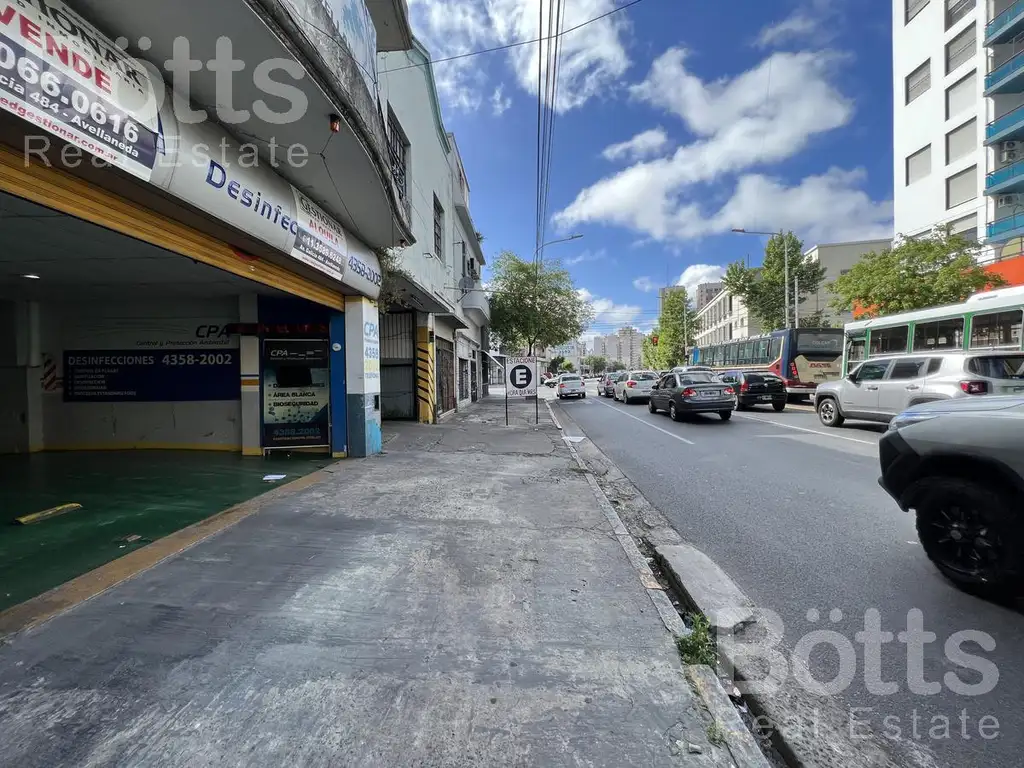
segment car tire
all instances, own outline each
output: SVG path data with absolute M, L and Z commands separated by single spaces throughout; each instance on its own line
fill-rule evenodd
M 722 421 L 729 421 L 732 416 L 732 411 L 719 411 L 719 415 Z
M 654 414 L 658 412 L 658 410 L 651 398 L 648 403 L 648 409 L 650 413 Z
M 845 420 L 840 412 L 838 404 L 834 398 L 830 397 L 823 397 L 817 405 L 816 409 L 821 423 L 825 426 L 831 428 L 836 428 L 841 427 Z
M 583 394 L 582 392 L 582 398 L 584 398 L 585 399 L 587 395 L 586 395 L 585 391 Z
M 629 396 L 625 391 L 623 394 L 623 403 L 626 405 L 630 405 L 633 403 L 632 402 Z
M 918 536 L 926 555 L 944 576 L 965 591 L 980 595 L 996 595 L 1020 586 L 1024 561 L 1024 525 L 1014 509 L 1018 503 L 1009 492 L 997 485 L 980 483 L 956 477 L 928 477 L 915 484 L 921 491 L 914 504 Z M 963 568 L 955 555 L 963 550 L 955 544 L 949 545 L 944 540 L 952 539 L 952 531 L 960 529 L 953 513 L 964 509 L 983 516 L 974 523 L 980 528 L 973 542 L 984 536 L 990 541 L 983 550 L 987 553 L 996 552 L 998 559 L 992 562 L 983 570 Z M 967 553 L 961 560 L 971 557 Z
M 773 402 L 772 405 L 774 412 L 783 412 L 786 407 L 786 402 Z
M 674 421 L 680 421 L 682 417 L 676 406 L 674 402 L 671 402 L 669 406 L 669 414 L 670 418 Z

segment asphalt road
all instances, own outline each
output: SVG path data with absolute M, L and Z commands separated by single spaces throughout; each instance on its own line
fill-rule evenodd
M 878 486 L 877 444 L 885 427 L 855 423 L 834 431 L 823 428 L 810 408 L 790 408 L 779 414 L 766 407 L 735 414 L 729 423 L 712 414 L 676 424 L 663 414 L 650 415 L 645 404 L 624 405 L 598 396 L 591 381 L 587 399 L 563 401 L 559 406 L 673 524 L 682 536 L 714 559 L 760 607 L 775 611 L 785 623 L 785 643 L 790 651 L 813 630 L 831 630 L 845 637 L 856 653 L 856 677 L 840 696 L 853 711 L 853 722 L 868 722 L 879 732 L 894 735 L 933 756 L 938 765 L 1020 766 L 1024 735 L 1019 726 L 1024 693 L 1024 618 L 1016 608 L 989 603 L 956 590 L 935 571 L 918 543 L 913 521 Z M 896 638 L 881 647 L 881 680 L 899 687 L 891 694 L 866 685 L 865 645 L 855 639 L 870 608 L 879 611 L 882 632 L 906 632 L 911 611 L 921 611 L 924 630 L 936 634 L 919 655 Z M 992 662 L 999 674 L 993 691 L 983 695 L 956 694 L 947 683 L 953 672 L 968 685 L 995 679 L 991 670 L 984 675 L 953 662 L 946 640 L 965 629 L 987 633 L 996 646 L 984 649 L 968 638 L 961 650 Z M 822 643 L 809 656 L 816 679 L 828 682 L 838 671 L 838 653 Z M 923 679 L 941 689 L 933 694 L 916 684 L 914 656 L 923 656 Z

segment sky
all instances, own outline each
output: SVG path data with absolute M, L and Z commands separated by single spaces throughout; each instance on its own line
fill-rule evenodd
M 759 265 L 767 238 L 731 233 L 731 228 L 796 231 L 806 245 L 892 236 L 891 3 L 881 0 L 643 0 L 633 6 L 564 35 L 552 146 L 545 242 L 579 234 L 580 238 L 544 248 L 545 259 L 561 261 L 596 311 L 587 337 L 611 332 L 626 323 L 648 330 L 656 320 L 659 286 L 714 281 L 734 260 Z M 471 190 L 470 207 L 488 259 L 507 249 L 529 259 L 536 248 L 537 43 L 434 64 L 446 127 L 456 134 Z M 539 0 L 409 0 L 414 33 L 435 60 L 539 37 Z M 565 30 L 626 4 L 627 0 L 565 0 Z

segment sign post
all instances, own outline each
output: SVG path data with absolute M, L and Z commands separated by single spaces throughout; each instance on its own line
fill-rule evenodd
M 505 376 L 506 416 L 506 427 L 509 423 L 508 414 L 508 397 L 538 397 L 537 366 L 536 357 L 511 357 L 506 358 Z

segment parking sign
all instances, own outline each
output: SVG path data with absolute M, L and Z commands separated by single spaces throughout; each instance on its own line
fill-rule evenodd
M 537 390 L 536 357 L 507 357 L 506 362 L 506 392 L 508 397 L 514 397 L 537 396 Z

